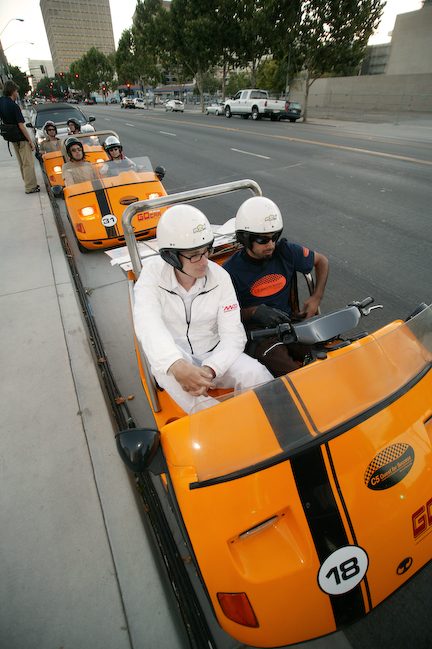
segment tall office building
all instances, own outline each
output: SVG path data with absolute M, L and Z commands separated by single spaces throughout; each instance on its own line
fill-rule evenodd
M 116 50 L 113 33 L 109 0 L 39 0 L 54 67 L 56 73 L 68 71 L 71 62 L 80 58 L 93 46 L 106 55 Z

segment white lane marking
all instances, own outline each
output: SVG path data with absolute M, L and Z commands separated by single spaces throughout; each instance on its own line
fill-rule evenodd
M 256 157 L 267 159 L 271 159 L 270 157 L 262 155 L 249 152 L 240 150 L 239 149 L 231 148 L 232 151 L 241 153 L 246 155 L 250 155 Z
M 135 127 L 135 125 L 134 124 L 126 123 L 124 124 L 127 126 Z
M 168 132 L 160 131 L 161 134 L 170 135 L 168 136 L 176 137 L 176 134 Z
M 110 118 L 104 118 L 106 122 L 107 121 L 111 121 Z

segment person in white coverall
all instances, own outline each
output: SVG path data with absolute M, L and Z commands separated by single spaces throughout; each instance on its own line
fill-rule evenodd
M 167 209 L 159 221 L 157 228 L 157 241 L 160 255 L 144 260 L 140 276 L 135 286 L 134 320 L 136 333 L 146 354 L 156 381 L 177 403 L 186 413 L 190 413 L 193 407 L 200 403 L 207 407 L 218 402 L 207 395 L 208 388 L 233 388 L 237 390 L 247 389 L 274 378 L 262 364 L 243 353 L 246 341 L 245 331 L 240 319 L 240 308 L 230 276 L 223 268 L 208 259 L 213 243 L 214 236 L 207 218 L 199 209 L 186 204 L 180 204 Z

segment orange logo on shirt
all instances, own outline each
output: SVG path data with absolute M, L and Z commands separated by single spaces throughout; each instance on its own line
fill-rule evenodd
M 307 248 L 303 246 L 303 251 L 304 257 L 308 257 L 310 253 L 309 249 L 307 249 Z
M 262 278 L 253 284 L 251 288 L 251 294 L 257 297 L 264 297 L 276 294 L 284 288 L 286 284 L 286 279 L 283 275 L 277 274 L 271 274 Z

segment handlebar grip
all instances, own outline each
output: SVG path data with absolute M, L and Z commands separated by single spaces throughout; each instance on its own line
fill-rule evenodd
M 370 297 L 365 298 L 361 303 L 360 301 L 360 308 L 363 308 L 374 302 L 374 298 L 369 296 Z
M 279 327 L 274 328 L 269 328 L 257 330 L 252 330 L 248 332 L 248 337 L 249 335 L 250 340 L 254 340 L 268 338 L 279 335 Z

